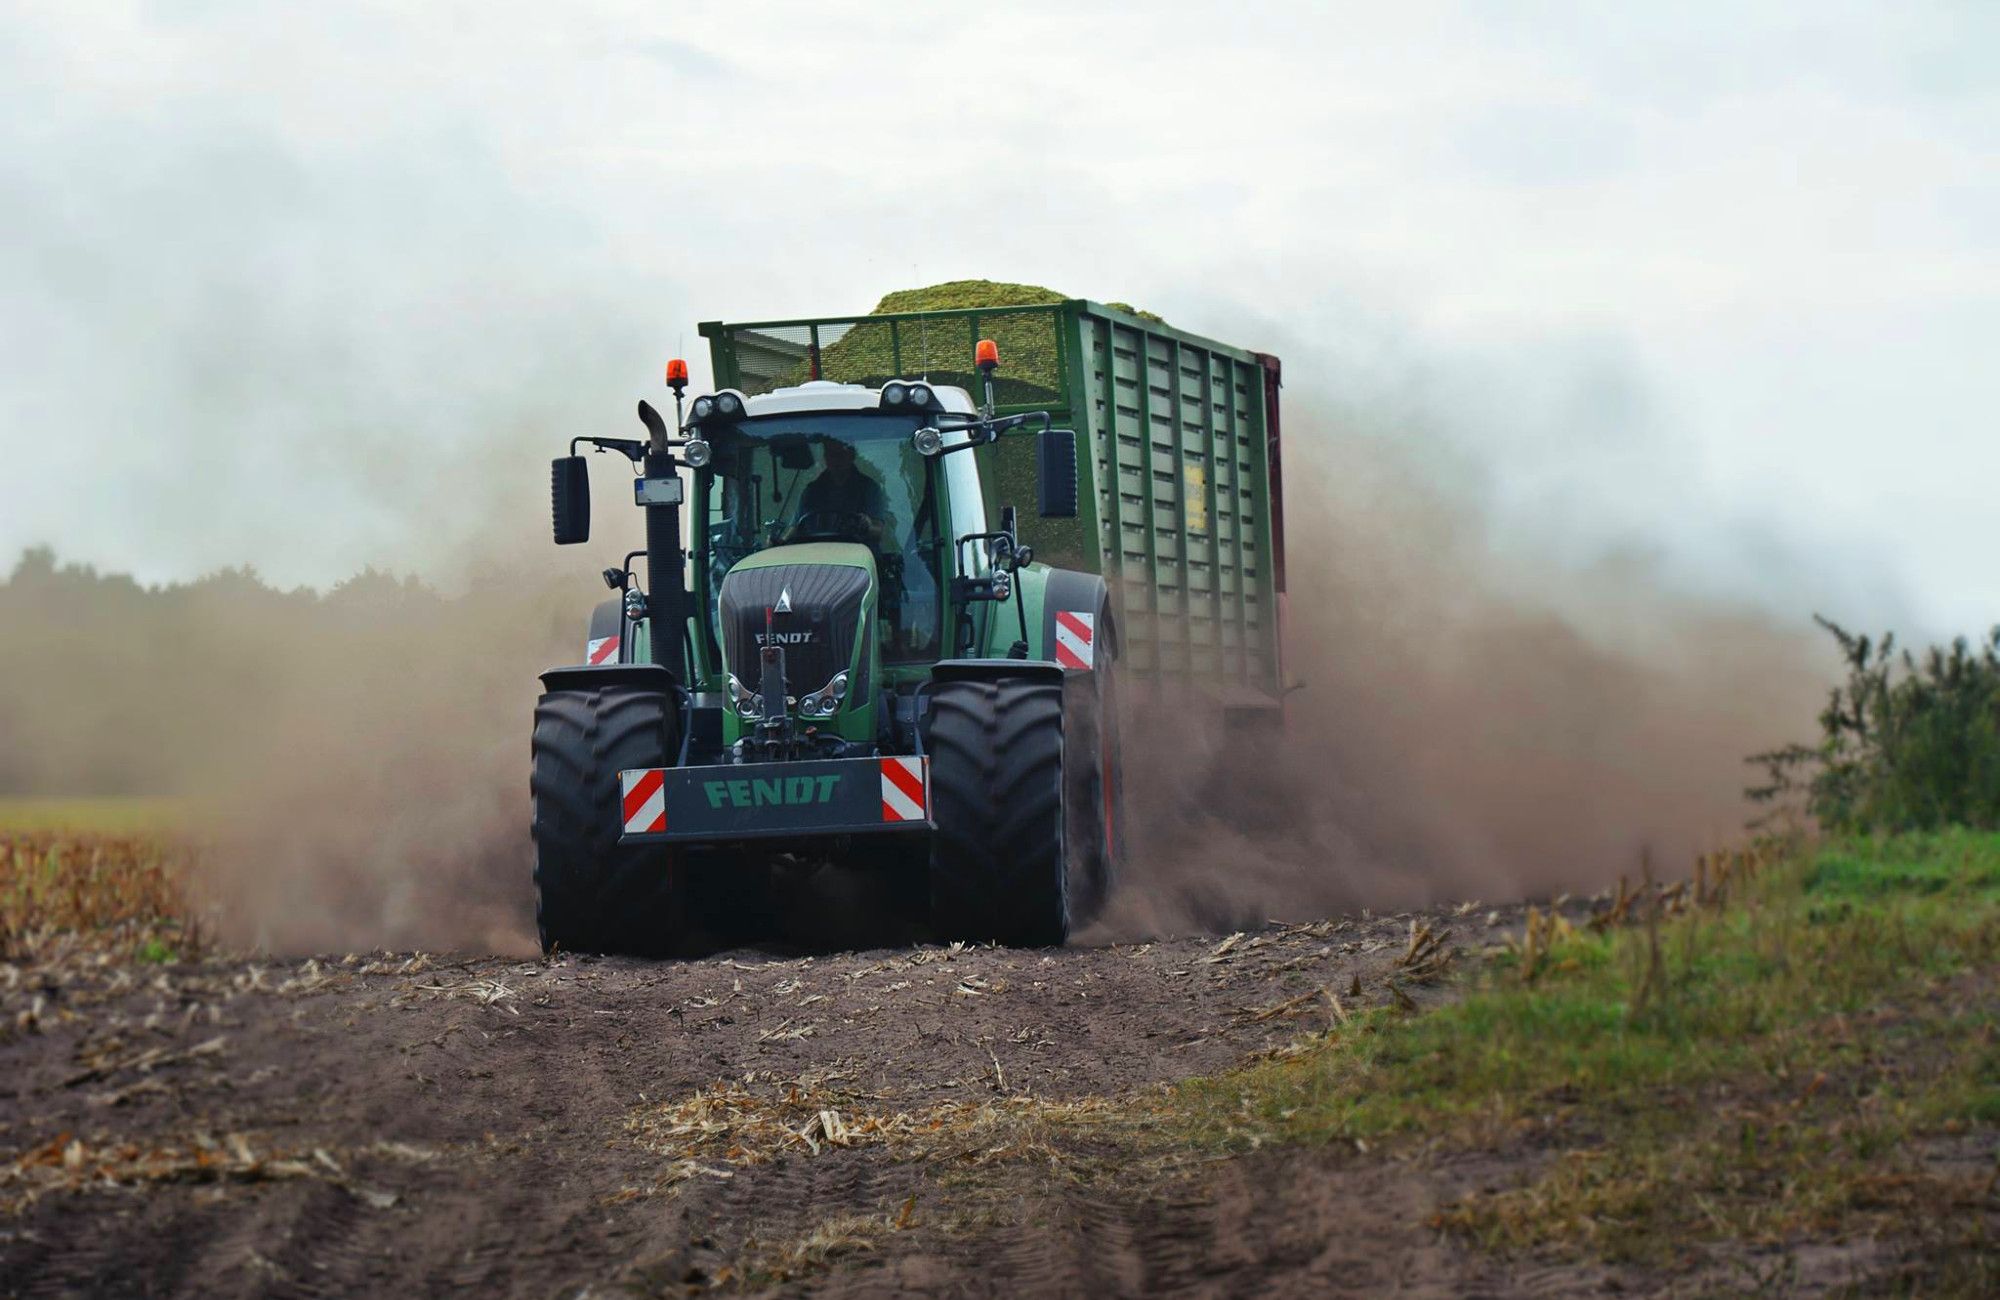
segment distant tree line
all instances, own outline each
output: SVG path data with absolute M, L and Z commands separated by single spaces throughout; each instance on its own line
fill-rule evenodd
M 534 670 L 581 652 L 581 618 L 573 592 L 566 607 L 543 597 L 534 575 L 519 575 L 449 597 L 418 580 L 369 569 L 327 590 L 273 588 L 248 567 L 222 570 L 191 582 L 152 586 L 79 564 L 63 564 L 47 547 L 25 551 L 0 584 L 0 794 L 175 794 L 268 748 L 277 717 L 309 712 L 332 727 L 360 716 L 383 694 L 357 699 L 365 682 L 390 680 L 433 696 L 452 692 L 468 681 L 484 686 L 503 670 L 532 692 Z

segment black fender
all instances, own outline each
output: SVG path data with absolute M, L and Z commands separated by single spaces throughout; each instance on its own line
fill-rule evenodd
M 1058 611 L 1091 612 L 1095 619 L 1095 652 L 1117 658 L 1116 628 L 1112 622 L 1107 584 L 1101 575 L 1062 569 L 1051 569 L 1048 574 L 1043 599 L 1039 649 L 1043 657 L 1053 662 L 1056 657 L 1056 615 Z
M 1022 677 L 1061 682 L 1065 671 L 1053 661 L 1002 659 L 955 659 L 938 661 L 932 668 L 932 681 L 993 680 Z
M 573 666 L 550 669 L 539 675 L 545 691 L 590 690 L 613 686 L 629 686 L 652 690 L 671 697 L 676 689 L 675 675 L 663 666 L 647 663 L 625 663 L 594 666 Z
M 615 596 L 600 603 L 593 608 L 589 623 L 588 640 L 596 640 L 607 637 L 619 637 L 619 662 L 629 661 L 631 649 L 626 643 L 628 632 L 624 617 L 623 598 Z

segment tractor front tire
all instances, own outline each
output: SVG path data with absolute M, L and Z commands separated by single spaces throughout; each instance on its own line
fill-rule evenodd
M 1088 811 L 1077 796 L 1077 772 L 1065 773 L 1064 684 L 1023 678 L 943 681 L 932 690 L 928 745 L 933 815 L 937 824 L 931 855 L 931 918 L 939 938 L 1029 947 L 1060 946 L 1071 932 L 1071 896 L 1081 893 L 1081 830 Z
M 622 806 L 619 772 L 634 768 L 670 766 L 676 757 L 678 716 L 670 698 L 654 690 L 613 686 L 594 689 L 551 691 L 536 705 L 532 747 L 533 838 L 536 852 L 537 924 L 544 951 L 660 956 L 673 952 L 682 940 L 686 922 L 678 866 L 669 850 L 656 846 L 621 846 Z

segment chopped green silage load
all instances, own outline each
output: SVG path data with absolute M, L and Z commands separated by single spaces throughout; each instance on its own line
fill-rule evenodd
M 996 400 L 1003 405 L 1064 403 L 1056 312 L 979 316 L 970 315 L 995 309 L 1060 305 L 1067 297 L 1046 287 L 984 280 L 961 280 L 887 293 L 868 315 L 881 316 L 921 312 L 965 312 L 964 319 L 889 323 L 861 320 L 819 348 L 819 378 L 876 387 L 893 378 L 925 377 L 980 393 L 980 380 L 971 365 L 974 347 L 981 337 L 995 340 L 1003 362 L 996 383 Z M 792 372 L 771 379 L 772 387 L 799 384 L 812 377 L 810 357 L 802 357 Z M 1159 316 L 1115 302 L 1112 307 L 1157 323 Z
M 916 289 L 895 291 L 884 296 L 870 314 L 877 315 L 906 312 L 949 310 L 979 310 L 999 307 L 1056 304 L 1067 300 L 1067 296 L 1041 286 L 983 280 L 958 280 Z M 1104 305 L 1155 323 L 1166 323 L 1159 315 L 1119 302 L 1111 302 Z

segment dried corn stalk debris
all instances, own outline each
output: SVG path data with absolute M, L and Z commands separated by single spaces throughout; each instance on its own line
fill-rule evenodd
M 272 1147 L 260 1152 L 248 1133 L 228 1133 L 219 1137 L 202 1132 L 168 1143 L 91 1142 L 65 1132 L 0 1164 L 0 1209 L 19 1212 L 46 1195 L 111 1190 L 134 1191 L 165 1184 L 243 1184 L 313 1179 L 336 1185 L 374 1208 L 387 1209 L 397 1203 L 397 1194 L 361 1185 L 325 1148 L 295 1151 Z
M 1437 978 L 1450 965 L 1454 950 L 1447 945 L 1451 931 L 1434 926 L 1429 919 L 1412 918 L 1404 952 L 1396 959 L 1396 965 L 1413 980 L 1426 981 Z
M 1092 1098 L 1063 1102 L 1015 1094 L 978 1101 L 948 1102 L 912 1110 L 877 1109 L 880 1099 L 832 1090 L 802 1079 L 762 1091 L 737 1083 L 720 1083 L 671 1103 L 643 1107 L 627 1120 L 625 1133 L 643 1149 L 668 1160 L 656 1183 L 664 1190 L 695 1177 L 727 1177 L 735 1169 L 789 1156 L 808 1158 L 857 1147 L 882 1148 L 903 1159 L 991 1162 L 1047 1149 L 1042 1132 L 1049 1124 L 1150 1123 L 1150 1111 L 1126 1099 Z

